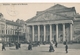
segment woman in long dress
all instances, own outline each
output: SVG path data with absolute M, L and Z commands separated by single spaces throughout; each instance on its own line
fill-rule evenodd
M 56 51 L 54 49 L 54 44 L 52 40 L 50 43 L 49 49 L 49 53 L 50 52 L 54 51 L 52 52 Z

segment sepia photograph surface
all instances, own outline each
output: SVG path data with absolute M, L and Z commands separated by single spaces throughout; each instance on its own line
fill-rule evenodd
M 80 3 L 0 3 L 0 55 L 79 55 L 80 53 Z

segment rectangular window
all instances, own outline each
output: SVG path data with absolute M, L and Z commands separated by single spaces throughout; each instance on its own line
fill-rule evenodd
M 7 35 L 7 31 L 6 29 L 6 33 Z

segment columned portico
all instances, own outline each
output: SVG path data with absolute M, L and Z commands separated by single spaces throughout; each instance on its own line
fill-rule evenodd
M 67 40 L 69 42 L 73 40 L 73 36 L 72 36 L 74 32 L 73 31 L 73 30 L 77 32 L 74 33 L 76 34 L 74 35 L 79 34 L 78 32 L 80 30 L 79 25 L 78 27 L 78 25 L 75 24 L 79 24 L 79 22 L 77 18 L 76 20 L 77 16 L 73 17 L 74 16 L 75 8 L 72 8 L 72 7 L 68 9 L 61 5 L 56 5 L 52 7 L 48 9 L 47 9 L 44 11 L 37 12 L 37 15 L 30 19 L 26 22 L 28 26 L 31 26 L 31 33 L 32 41 L 39 41 L 44 42 L 44 41 L 49 43 L 52 39 L 55 43 L 56 40 L 58 43 L 62 43 Z M 73 24 L 77 26 L 75 27 L 74 28 L 76 28 L 75 30 L 73 29 L 72 25 Z M 57 7 L 61 6 L 60 7 L 60 8 Z M 56 13 L 57 12 L 57 14 L 53 14 Z M 36 27 L 37 28 L 34 27 L 35 25 Z M 54 12 L 51 12 L 52 11 Z M 68 16 L 65 16 L 66 15 Z M 74 22 L 76 23 L 73 23 Z
M 33 25 L 29 25 L 32 26 L 32 30 L 31 28 L 32 32 L 31 30 L 32 34 L 31 37 L 32 35 L 32 39 L 33 43 L 35 41 L 41 41 L 41 42 L 45 41 L 50 42 L 52 40 L 59 42 L 64 42 L 66 40 L 70 38 L 70 41 L 72 40 L 72 23 L 67 23 L 63 22 L 65 23 L 60 23 L 54 24 L 56 23 L 50 24 L 43 24 Z M 55 29 L 53 34 L 53 32 L 52 32 L 53 28 Z M 70 30 L 69 32 L 65 30 L 69 29 L 67 30 L 71 29 Z M 57 26 L 52 26 L 52 25 L 56 25 Z M 33 32 L 38 31 L 35 33 Z M 36 26 L 37 29 L 35 29 Z M 68 25 L 68 26 L 67 27 L 67 25 Z M 35 26 L 35 27 L 34 28 L 34 26 Z M 66 35 L 67 34 L 69 35 Z M 35 38 L 37 39 L 34 39 Z M 68 41 L 69 41 L 69 40 L 68 40 Z

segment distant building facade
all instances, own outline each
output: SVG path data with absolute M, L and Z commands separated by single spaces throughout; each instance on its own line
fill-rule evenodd
M 23 37 L 20 39 L 23 39 L 23 41 L 27 41 L 26 38 L 27 36 L 26 31 L 27 33 L 26 22 L 23 20 L 17 19 L 16 22 L 17 23 L 21 25 L 22 27 L 21 32 Z
M 13 21 L 7 20 L 6 21 L 6 36 L 5 34 L 6 40 L 4 41 L 9 42 L 17 42 L 18 36 L 17 35 L 17 31 L 16 31 L 19 26 L 19 29 L 21 29 L 19 34 L 23 33 L 21 32 L 22 28 L 23 27 L 19 24 Z
M 5 40 L 4 35 L 6 35 L 6 21 L 2 13 L 0 13 L 0 42 L 3 40 Z
M 18 33 L 19 35 L 19 41 L 22 42 L 26 40 L 25 38 L 26 34 L 25 35 L 26 31 L 26 24 L 24 20 L 23 23 L 20 19 L 19 23 L 16 19 L 16 22 L 4 19 L 4 17 L 2 13 L 0 13 L 0 42 L 18 42 Z M 19 29 L 21 31 L 16 31 Z M 21 22 L 22 22 L 22 23 L 21 24 Z
M 16 21 L 16 22 L 8 20 L 6 20 L 6 39 L 7 37 L 6 42 L 18 42 L 18 37 L 19 39 L 19 42 L 23 42 L 26 40 L 25 36 L 26 36 L 25 32 L 26 34 L 25 29 L 26 31 L 26 27 L 25 23 L 26 25 L 25 21 L 17 20 Z M 22 22 L 22 23 L 21 24 L 21 22 Z M 17 31 L 18 30 L 20 31 Z M 18 36 L 19 34 L 19 37 Z
M 30 41 L 34 41 L 32 42 L 36 41 L 45 42 L 43 41 L 50 42 L 52 39 L 54 41 L 61 42 L 61 43 L 67 40 L 68 42 L 78 40 L 80 39 L 80 15 L 76 12 L 75 7 L 71 7 L 69 8 L 59 4 L 57 4 L 53 6 L 48 9 L 47 9 L 43 11 L 38 11 L 36 15 L 37 16 L 35 16 L 32 18 L 26 21 L 27 25 L 27 35 L 28 33 L 27 40 Z

